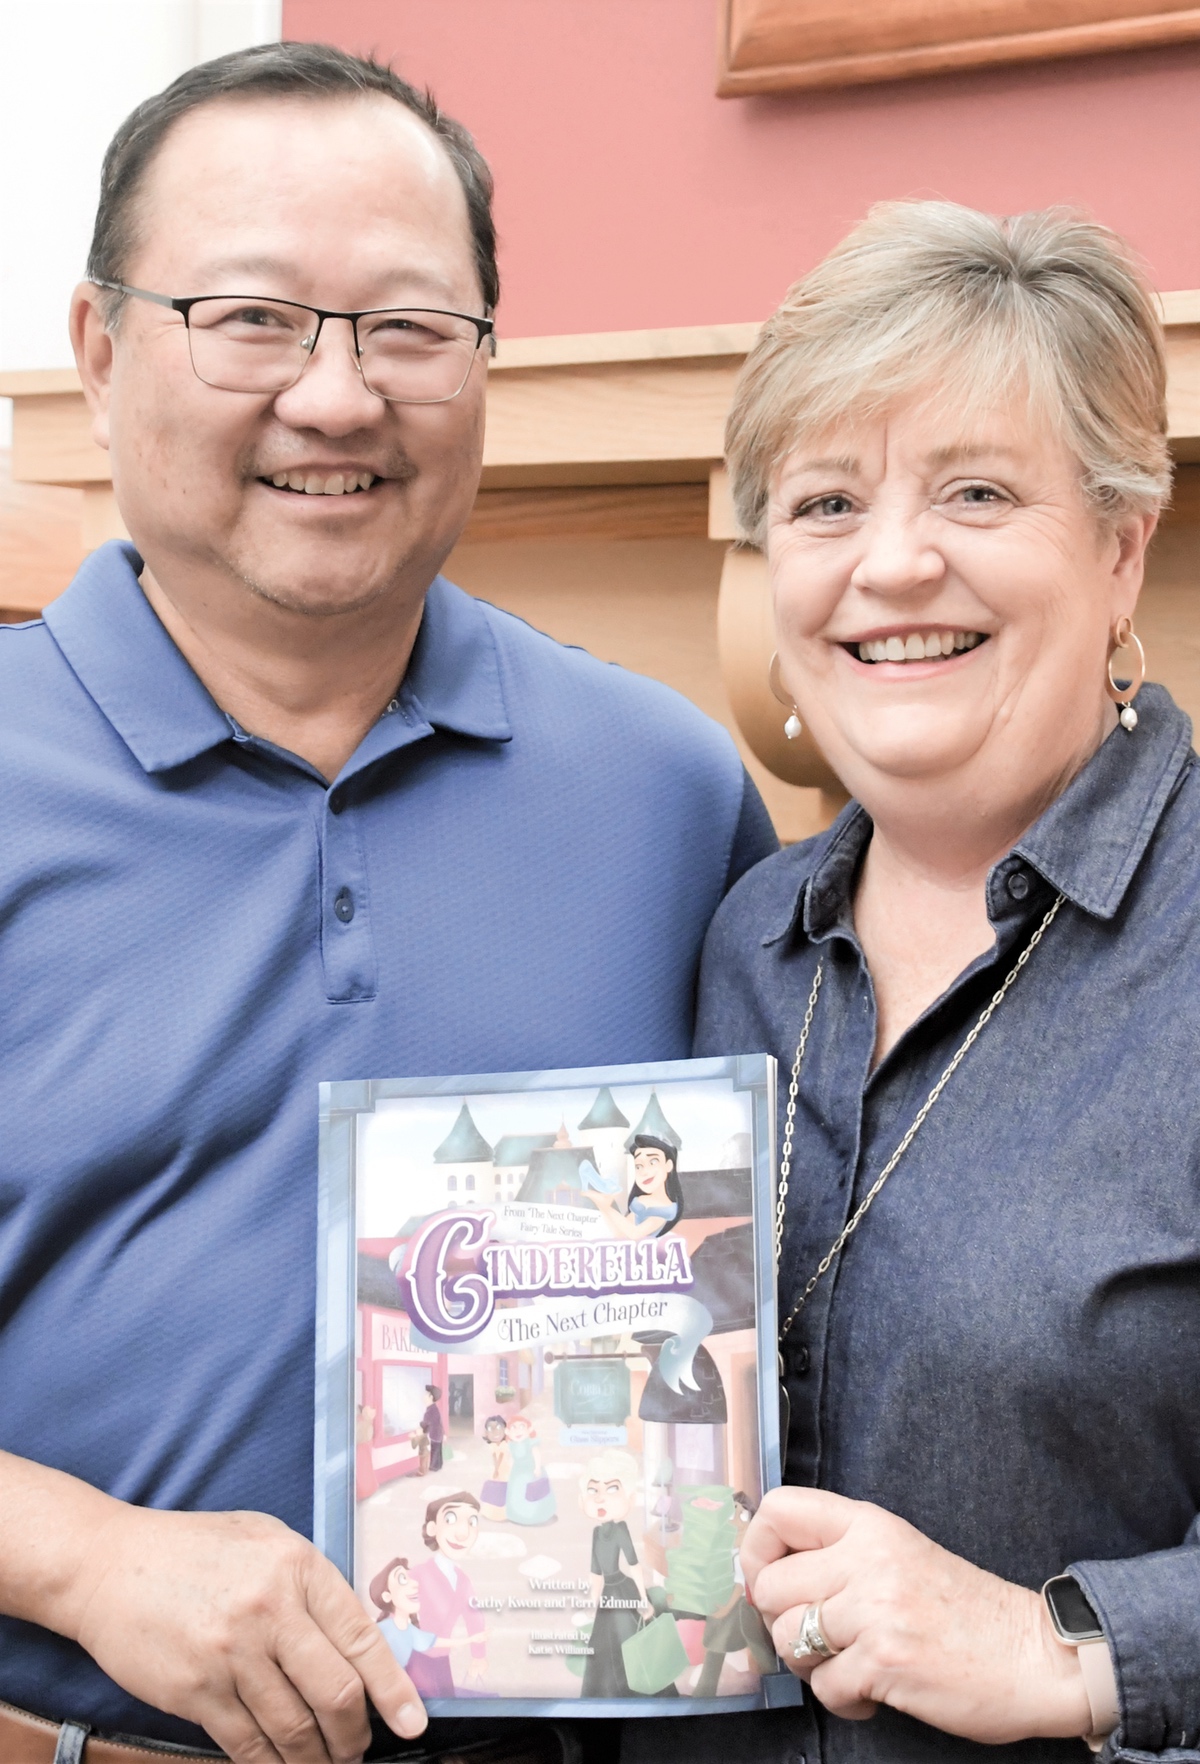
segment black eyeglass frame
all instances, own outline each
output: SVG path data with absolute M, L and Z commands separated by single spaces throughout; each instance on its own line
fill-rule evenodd
M 384 313 L 426 313 L 457 318 L 474 326 L 478 335 L 473 356 L 486 340 L 495 336 L 495 321 L 447 309 L 404 307 L 389 307 L 356 311 L 341 311 L 315 308 L 304 303 L 270 295 L 211 295 L 188 297 L 174 297 L 107 280 L 97 280 L 92 285 L 150 301 L 180 314 L 190 337 L 190 312 L 195 305 L 211 300 L 239 300 L 269 302 L 313 313 L 317 320 L 317 326 L 306 352 L 306 357 L 294 380 L 273 390 L 277 392 L 288 390 L 298 382 L 315 352 L 324 322 L 328 319 L 346 319 L 351 323 L 354 348 L 354 363 L 361 375 L 361 348 L 358 335 L 358 320 Z M 370 387 L 372 393 L 388 402 L 417 403 L 448 403 L 461 394 L 470 372 L 469 365 L 463 381 L 455 392 L 439 400 L 414 400 L 390 398 Z M 216 387 L 212 389 L 236 389 Z

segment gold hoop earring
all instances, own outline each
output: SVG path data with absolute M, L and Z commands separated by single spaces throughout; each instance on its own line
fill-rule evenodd
M 1106 690 L 1110 698 L 1121 707 L 1119 720 L 1123 728 L 1130 732 L 1137 727 L 1138 715 L 1132 704 L 1146 677 L 1146 661 L 1144 649 L 1134 631 L 1131 619 L 1125 616 L 1118 621 L 1112 632 L 1112 645 L 1106 666 Z M 1137 665 L 1136 677 L 1118 682 L 1113 675 L 1113 657 L 1120 649 L 1136 653 Z
M 785 735 L 790 740 L 796 739 L 802 732 L 803 726 L 798 714 L 798 708 L 787 693 L 782 683 L 778 651 L 772 653 L 768 673 L 768 683 L 772 694 L 779 703 L 790 709 L 790 714 L 784 724 Z

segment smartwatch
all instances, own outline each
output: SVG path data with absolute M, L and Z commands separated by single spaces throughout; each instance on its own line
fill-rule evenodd
M 1066 1645 L 1077 1648 L 1084 1644 L 1104 1639 L 1104 1632 L 1095 1612 L 1075 1578 L 1069 1574 L 1060 1574 L 1047 1581 L 1041 1591 L 1057 1636 Z
M 1091 1715 L 1091 1732 L 1082 1736 L 1092 1752 L 1101 1751 L 1105 1739 L 1120 1723 L 1120 1708 L 1114 1669 L 1103 1630 L 1096 1613 L 1077 1580 L 1071 1574 L 1060 1574 L 1047 1581 L 1041 1592 L 1056 1635 L 1063 1644 L 1076 1650 Z

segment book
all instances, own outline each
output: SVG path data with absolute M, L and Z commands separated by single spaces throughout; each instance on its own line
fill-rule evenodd
M 321 1086 L 314 1539 L 350 1582 L 434 1716 L 667 1716 L 746 1710 L 798 1702 L 802 1687 L 777 1661 L 766 1625 L 748 1597 L 737 1556 L 741 1538 L 764 1493 L 781 1479 L 773 1218 L 775 1062 L 765 1055 L 533 1073 L 326 1083 Z

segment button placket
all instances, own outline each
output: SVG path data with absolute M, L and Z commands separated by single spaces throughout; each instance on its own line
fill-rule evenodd
M 321 859 L 321 946 L 326 998 L 332 1002 L 358 1002 L 374 998 L 378 983 L 378 967 L 370 920 L 366 856 L 360 832 L 360 812 L 347 801 L 344 791 L 327 791 L 320 827 Z

